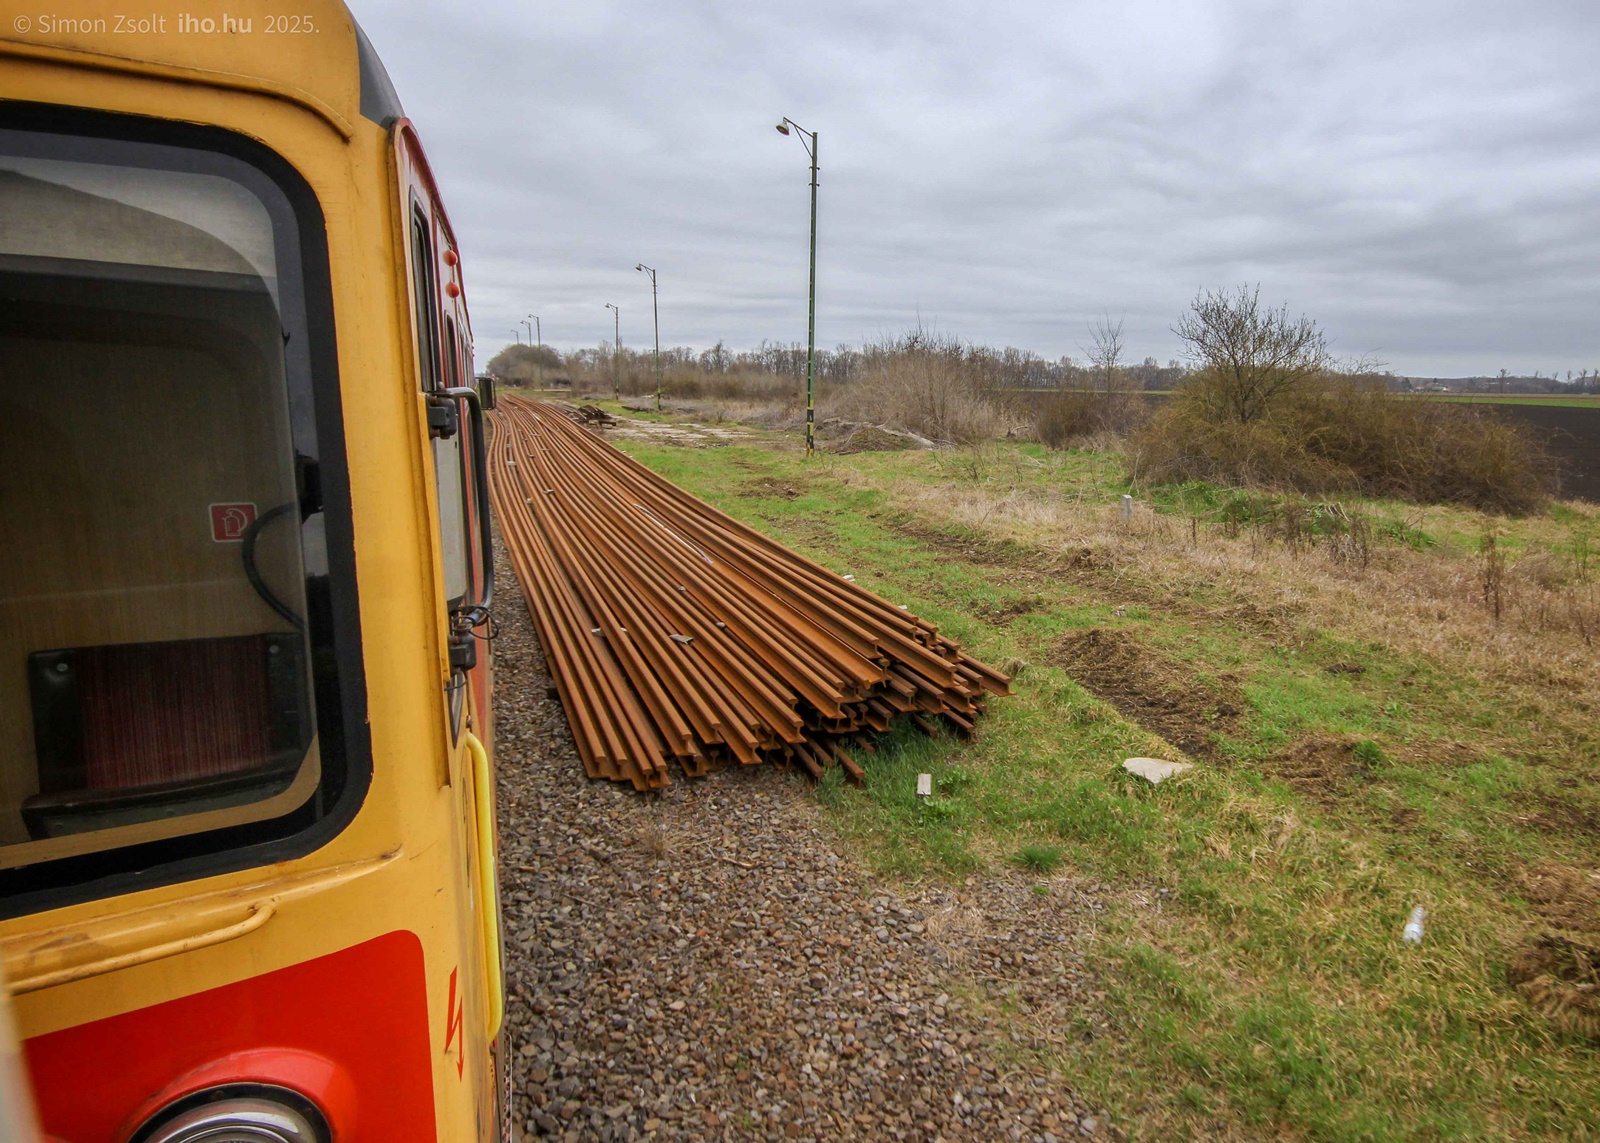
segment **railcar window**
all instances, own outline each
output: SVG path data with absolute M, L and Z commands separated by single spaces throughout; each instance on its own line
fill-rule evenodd
M 446 365 L 449 387 L 459 387 L 462 383 L 459 371 L 460 357 L 460 344 L 454 319 L 447 315 L 445 321 L 447 336 L 448 355 L 446 359 Z
M 438 324 L 436 305 L 437 280 L 435 270 L 431 228 L 426 217 L 419 209 L 412 212 L 413 296 L 423 388 L 430 391 L 441 387 L 439 375 Z
M 433 441 L 446 599 L 451 604 L 464 598 L 470 586 L 469 543 L 467 536 L 466 484 L 461 430 Z M 441 389 L 439 315 L 437 305 L 438 284 L 431 227 L 420 206 L 413 210 L 412 243 L 414 317 L 417 325 L 422 385 L 426 391 Z M 449 340 L 453 342 L 456 335 L 453 321 L 447 317 Z M 456 380 L 448 374 L 444 384 L 454 386 Z
M 193 856 L 263 834 L 238 828 L 293 816 L 299 829 L 330 805 L 328 750 L 339 751 L 338 706 L 317 690 L 332 685 L 328 545 L 295 211 L 268 178 L 237 160 L 181 148 L 0 129 L 0 462 L 0 797 L 0 894 L 9 889 L 4 873 L 115 850 L 133 864 Z

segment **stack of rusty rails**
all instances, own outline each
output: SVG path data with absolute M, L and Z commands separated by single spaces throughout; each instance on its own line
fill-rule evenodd
M 501 533 L 542 640 L 548 663 L 587 773 L 649 790 L 669 784 L 671 764 L 694 777 L 731 761 L 799 766 L 816 778 L 836 764 L 859 782 L 863 772 L 846 746 L 872 747 L 866 733 L 886 731 L 901 714 L 931 734 L 942 724 L 969 735 L 988 695 L 1009 694 L 1007 677 L 972 658 L 925 621 L 787 549 L 679 489 L 612 447 L 553 405 L 506 394 L 491 416 L 490 483 Z

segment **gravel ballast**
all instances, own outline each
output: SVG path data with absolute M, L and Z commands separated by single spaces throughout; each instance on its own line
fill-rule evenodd
M 1117 1135 L 1104 1116 L 1076 1099 L 1059 1079 L 1027 1070 L 1036 1049 L 1106 1030 L 1096 1013 L 1097 985 L 1084 963 L 1099 892 L 1058 878 L 1042 885 L 1008 873 L 986 874 L 959 885 L 885 889 L 856 867 L 800 781 L 766 767 L 731 770 L 646 795 L 585 778 L 523 602 L 502 553 L 493 647 L 503 897 L 508 967 L 506 1039 L 513 1058 L 516 1137 L 579 1140 L 1059 1140 Z M 1009 1013 L 1003 1034 L 992 1016 L 1003 1000 Z

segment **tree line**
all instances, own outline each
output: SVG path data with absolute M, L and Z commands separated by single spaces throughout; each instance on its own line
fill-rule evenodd
M 1095 345 L 1080 359 L 1066 354 L 1052 361 L 1033 351 L 1009 346 L 1000 348 L 964 342 L 917 327 L 905 334 L 853 346 L 844 344 L 816 351 L 816 375 L 819 380 L 844 384 L 880 372 L 887 363 L 908 353 L 939 355 L 994 389 L 1070 389 L 1103 387 L 1108 364 Z M 552 347 L 508 346 L 489 361 L 488 371 L 505 381 L 530 383 L 554 381 L 569 374 L 602 375 L 614 369 L 626 375 L 654 365 L 654 351 L 623 346 L 620 352 L 607 340 L 594 347 L 561 353 Z M 663 347 L 660 356 L 664 372 L 694 370 L 709 376 L 756 375 L 801 380 L 806 374 L 807 356 L 804 344 L 764 340 L 754 349 L 735 350 L 721 340 L 705 351 L 685 346 Z M 1122 388 L 1157 391 L 1175 388 L 1186 376 L 1189 368 L 1175 359 L 1163 366 L 1152 356 L 1132 365 L 1115 356 L 1108 362 Z

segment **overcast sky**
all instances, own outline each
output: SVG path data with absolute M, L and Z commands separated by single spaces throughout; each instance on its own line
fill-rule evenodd
M 1080 357 L 1094 317 L 1124 318 L 1132 359 L 1180 352 L 1170 327 L 1199 288 L 1260 282 L 1263 298 L 1317 319 L 1342 355 L 1374 354 L 1405 375 L 1600 368 L 1600 4 L 1592 0 L 1349 0 L 1299 3 L 1220 0 L 737 3 L 481 0 L 470 9 L 411 0 L 353 0 L 422 136 L 461 242 L 480 364 L 511 339 L 518 319 L 538 313 L 544 341 L 568 349 L 611 339 L 610 301 L 621 307 L 623 343 L 643 347 L 651 340 L 649 284 L 636 262 L 658 268 L 662 345 L 805 341 L 809 170 L 801 143 L 772 129 L 784 114 L 821 134 L 818 344 L 856 343 L 923 323 L 968 341 Z

